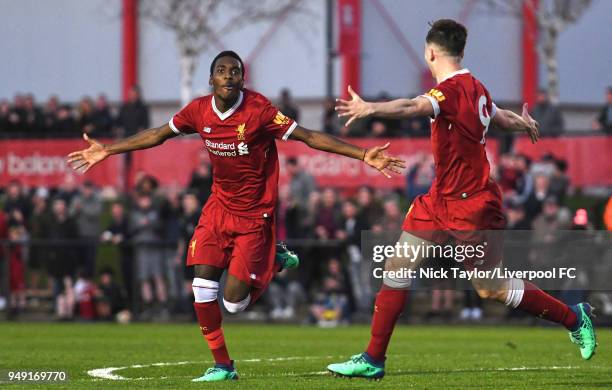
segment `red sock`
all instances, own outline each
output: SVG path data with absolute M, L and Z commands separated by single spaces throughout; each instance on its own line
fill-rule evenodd
M 195 310 L 202 333 L 207 342 L 216 363 L 228 365 L 232 365 L 225 343 L 222 327 L 222 316 L 218 301 L 215 301 L 203 303 L 194 303 Z
M 383 286 L 377 295 L 374 308 L 374 312 L 371 329 L 371 338 L 366 351 L 371 358 L 378 362 L 384 362 L 387 348 L 396 322 L 403 310 L 406 301 L 408 290 L 399 290 L 389 289 Z
M 528 281 L 524 281 L 524 291 L 522 299 L 517 308 L 538 317 L 554 322 L 562 324 L 568 329 L 572 329 L 576 324 L 578 319 L 575 313 L 567 305 L 541 290 L 536 286 Z

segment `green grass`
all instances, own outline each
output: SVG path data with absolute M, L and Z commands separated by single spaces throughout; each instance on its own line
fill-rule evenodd
M 380 382 L 334 378 L 324 373 L 327 364 L 346 359 L 352 354 L 362 351 L 368 339 L 368 326 L 352 326 L 347 328 L 321 329 L 311 327 L 231 324 L 225 326 L 226 339 L 241 378 L 238 382 L 209 385 L 188 382 L 212 364 L 210 355 L 196 324 L 133 324 L 125 326 L 106 324 L 0 323 L 0 370 L 67 370 L 70 380 L 66 384 L 40 384 L 33 388 L 193 388 L 197 387 L 224 388 L 306 389 L 405 388 L 517 388 L 612 388 L 612 354 L 607 347 L 612 345 L 612 330 L 602 328 L 598 332 L 600 347 L 596 356 L 589 362 L 582 361 L 577 348 L 569 342 L 566 332 L 557 328 L 435 326 L 400 326 L 394 334 L 387 362 L 387 376 Z M 87 370 L 105 367 L 129 367 L 114 371 L 128 380 L 111 380 L 95 379 L 88 375 Z M 188 362 L 180 365 L 150 366 L 160 362 Z M 7 387 L 24 388 L 32 386 L 16 385 Z

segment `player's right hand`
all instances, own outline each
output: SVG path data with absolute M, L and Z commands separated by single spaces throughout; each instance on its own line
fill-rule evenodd
M 74 170 L 84 172 L 88 171 L 93 166 L 108 157 L 108 153 L 105 148 L 104 145 L 93 139 L 89 138 L 87 134 L 83 134 L 84 140 L 90 145 L 89 148 L 70 153 L 67 161 Z
M 524 102 L 523 106 L 522 115 L 523 120 L 527 123 L 528 127 L 527 132 L 530 137 L 533 144 L 537 142 L 539 138 L 539 123 L 529 114 L 528 109 L 528 104 Z
M 352 88 L 349 84 L 348 91 L 351 96 L 351 100 L 336 99 L 336 104 L 335 109 L 338 113 L 338 117 L 349 117 L 349 118 L 345 125 L 348 127 L 353 121 L 357 119 L 366 117 L 371 114 L 370 106 L 368 102 L 364 101 Z

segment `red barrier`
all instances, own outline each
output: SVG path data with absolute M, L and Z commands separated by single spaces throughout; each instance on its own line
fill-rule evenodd
M 0 140 L 0 187 L 15 177 L 30 186 L 56 186 L 62 182 L 66 174 L 71 172 L 65 161 L 67 153 L 87 146 L 82 140 Z M 563 137 L 555 139 L 544 139 L 534 146 L 525 138 L 516 139 L 516 150 L 537 159 L 548 152 L 558 157 L 567 160 L 572 184 L 578 186 L 601 185 L 612 185 L 612 152 L 612 137 L 596 136 L 581 137 Z M 281 185 L 288 181 L 284 164 L 289 157 L 296 157 L 315 178 L 320 186 L 351 187 L 366 185 L 381 188 L 405 188 L 405 175 L 394 175 L 392 179 L 387 179 L 377 171 L 356 160 L 314 150 L 299 142 L 278 142 L 278 146 L 281 169 Z M 207 154 L 200 139 L 192 137 L 171 140 L 158 147 L 133 153 L 131 178 L 140 171 L 153 175 L 164 185 L 186 186 L 193 171 L 201 159 L 207 159 Z M 349 141 L 367 148 L 391 141 L 389 153 L 405 159 L 410 166 L 419 160 L 423 154 L 429 154 L 431 150 L 430 140 L 426 139 L 353 139 Z M 76 174 L 77 182 L 89 179 L 101 186 L 121 186 L 124 161 L 121 156 L 113 156 L 84 175 Z M 495 140 L 488 140 L 487 146 L 489 157 L 493 162 L 497 160 L 497 145 Z
M 0 186 L 4 186 L 12 179 L 17 179 L 27 186 L 57 186 L 63 182 L 67 174 L 73 174 L 71 169 L 66 162 L 66 155 L 73 151 L 85 148 L 87 144 L 81 139 L 73 140 L 6 140 L 0 141 Z M 81 182 L 87 179 L 101 186 L 120 186 L 122 173 L 123 161 L 122 156 L 113 156 L 103 163 L 91 170 L 85 175 L 74 173 L 76 181 Z
M 603 136 L 565 137 L 541 139 L 537 144 L 532 144 L 528 138 L 524 137 L 518 138 L 515 143 L 515 150 L 519 153 L 523 153 L 533 159 L 539 159 L 544 155 L 549 153 L 568 162 L 568 174 L 573 186 L 601 186 L 612 185 L 612 136 Z
M 390 180 L 376 170 L 367 166 L 361 161 L 315 150 L 299 142 L 289 141 L 285 142 L 279 141 L 277 144 L 281 169 L 280 182 L 282 186 L 288 179 L 284 165 L 287 159 L 291 157 L 297 158 L 305 169 L 316 178 L 318 184 L 323 187 L 355 187 L 363 185 L 368 185 L 379 188 L 405 188 L 405 175 L 394 175 Z M 139 171 L 151 174 L 157 178 L 163 185 L 176 184 L 183 186 L 188 183 L 191 173 L 199 161 L 206 158 L 203 146 L 199 139 L 191 137 L 187 139 L 172 140 L 159 147 L 134 153 L 133 157 L 134 173 Z M 349 139 L 350 142 L 363 147 L 371 147 L 391 142 L 388 153 L 398 156 L 407 161 L 409 167 L 421 159 L 423 155 L 431 153 L 430 139 Z M 491 151 L 497 150 L 495 140 L 488 144 L 489 155 L 495 160 L 496 154 Z

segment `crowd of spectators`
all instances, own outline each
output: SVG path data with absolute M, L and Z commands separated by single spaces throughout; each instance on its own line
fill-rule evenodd
M 0 99 L 0 138 L 23 137 L 47 138 L 68 137 L 78 137 L 84 132 L 94 137 L 115 137 L 131 135 L 138 131 L 149 127 L 149 107 L 143 102 L 138 85 L 130 89 L 127 101 L 115 109 L 111 107 L 105 95 L 100 93 L 95 99 L 85 96 L 75 105 L 60 102 L 58 96 L 53 95 L 42 105 L 38 105 L 33 94 L 16 94 L 12 100 Z M 334 99 L 326 99 L 323 103 L 323 113 L 321 130 L 336 136 L 389 138 L 402 137 L 429 137 L 429 118 L 394 119 L 374 117 L 359 121 L 349 128 L 343 125 L 343 121 L 338 118 Z M 540 124 L 541 135 L 545 137 L 554 137 L 562 134 L 566 131 L 564 118 L 559 105 L 551 102 L 547 92 L 541 89 L 537 94 L 536 104 L 530 109 L 532 115 Z M 612 133 L 612 86 L 606 90 L 606 103 L 593 121 L 592 128 L 608 134 Z M 294 101 L 289 89 L 285 88 L 280 91 L 276 104 L 283 113 L 299 122 L 300 118 L 300 108 Z M 502 141 L 502 150 L 507 151 L 511 150 L 512 135 L 496 134 Z M 386 92 L 382 92 L 372 100 L 381 102 L 393 99 Z
M 77 104 L 73 105 L 61 102 L 58 96 L 52 95 L 42 106 L 38 104 L 32 94 L 16 94 L 11 103 L 6 99 L 0 99 L 0 138 L 61 138 L 80 137 L 84 132 L 93 137 L 112 137 L 132 135 L 136 132 L 149 127 L 149 107 L 142 101 L 139 88 L 135 86 L 130 89 L 128 99 L 115 110 L 110 106 L 106 96 L 102 93 L 94 99 L 88 96 L 83 97 Z
M 79 185 L 70 173 L 58 188 L 26 188 L 16 179 L 6 186 L 0 199 L 0 239 L 12 240 L 6 257 L 10 262 L 11 308 L 16 311 L 25 309 L 27 292 L 50 291 L 57 318 L 108 319 L 133 310 L 140 319 L 166 319 L 175 313 L 191 313 L 191 272 L 183 266 L 187 244 L 197 224 L 201 207 L 211 194 L 212 174 L 209 163 L 203 158 L 194 169 L 187 189 L 160 188 L 154 177 L 142 174 L 130 193 L 105 195 L 88 180 Z M 308 303 L 310 321 L 326 326 L 348 321 L 352 313 L 369 311 L 376 287 L 371 284 L 371 261 L 361 258 L 361 231 L 383 232 L 400 230 L 405 211 L 415 197 L 428 191 L 434 178 L 434 162 L 431 154 L 421 154 L 407 170 L 404 190 L 385 190 L 366 187 L 351 189 L 318 188 L 315 180 L 296 159 L 288 159 L 286 166 L 290 182 L 280 188 L 277 222 L 279 240 L 287 240 L 304 260 L 298 273 L 284 271 L 276 276 L 264 301 L 272 319 L 292 319 L 302 304 Z M 566 162 L 549 155 L 534 163 L 526 155 L 502 153 L 492 172 L 504 193 L 505 209 L 509 230 L 535 230 L 543 235 L 559 229 L 592 228 L 587 210 L 579 210 L 581 218 L 567 207 L 566 200 L 571 191 Z M 94 103 L 86 97 L 79 105 L 78 115 L 52 97 L 41 111 L 37 108 L 31 95 L 16 97 L 12 106 L 5 101 L 0 102 L 0 133 L 28 133 L 55 137 L 79 128 L 93 135 L 130 135 L 148 126 L 148 112 L 136 87 L 131 90 L 129 101 L 113 116 L 103 95 Z M 384 137 L 399 135 L 398 129 L 411 135 L 424 136 L 430 131 L 427 118 L 405 121 L 371 118 L 363 129 L 351 134 L 338 120 L 331 100 L 325 103 L 324 130 L 334 134 Z M 445 290 L 434 290 L 429 316 L 446 315 L 453 309 L 453 295 Z M 533 115 L 541 115 L 541 123 L 562 128 L 560 113 L 546 101 L 546 94 L 542 94 Z M 461 319 L 479 319 L 483 315 L 478 296 L 469 291 L 465 296 Z M 102 268 L 97 264 L 102 246 L 115 246 L 118 268 Z M 298 119 L 300 113 L 288 90 L 283 90 L 278 105 L 284 113 Z M 598 122 L 604 130 L 611 119 L 612 90 L 608 90 L 608 107 L 603 109 Z
M 52 294 L 58 318 L 73 318 L 77 313 L 82 319 L 109 318 L 128 309 L 134 310 L 140 319 L 166 319 L 174 313 L 190 313 L 191 285 L 192 273 L 183 265 L 187 246 L 199 218 L 201 206 L 209 196 L 212 183 L 210 165 L 203 159 L 193 172 L 188 188 L 182 191 L 174 187 L 160 188 L 154 177 L 142 174 L 129 194 L 104 194 L 88 180 L 79 185 L 71 174 L 56 188 L 26 188 L 15 179 L 4 188 L 0 226 L 6 226 L 0 238 L 13 240 L 10 248 L 12 308 L 22 310 L 25 304 L 25 291 L 47 290 Z M 279 190 L 278 239 L 285 241 L 304 258 L 299 272 L 281 272 L 274 279 L 265 303 L 272 319 L 293 319 L 303 303 L 310 303 L 310 320 L 324 326 L 349 321 L 351 313 L 369 311 L 376 287 L 372 285 L 371 261 L 362 258 L 360 247 L 362 231 L 385 232 L 400 230 L 406 208 L 415 197 L 427 191 L 433 180 L 433 160 L 430 155 L 423 155 L 407 170 L 405 190 L 386 190 L 363 187 L 351 190 L 318 188 L 315 180 L 301 167 L 301 161 L 289 159 L 286 167 L 291 180 Z M 564 204 L 571 188 L 565 162 L 549 155 L 535 162 L 523 155 L 504 154 L 492 171 L 504 194 L 508 230 L 536 230 L 536 236 L 563 229 L 592 228 L 592 219 L 584 209 L 580 218 Z M 434 290 L 429 317 L 452 311 L 452 293 Z M 115 246 L 116 270 L 101 269 L 98 263 L 100 247 L 106 245 Z M 482 315 L 478 297 L 468 293 L 461 318 L 479 319 Z M 112 302 L 99 308 L 99 302 Z

